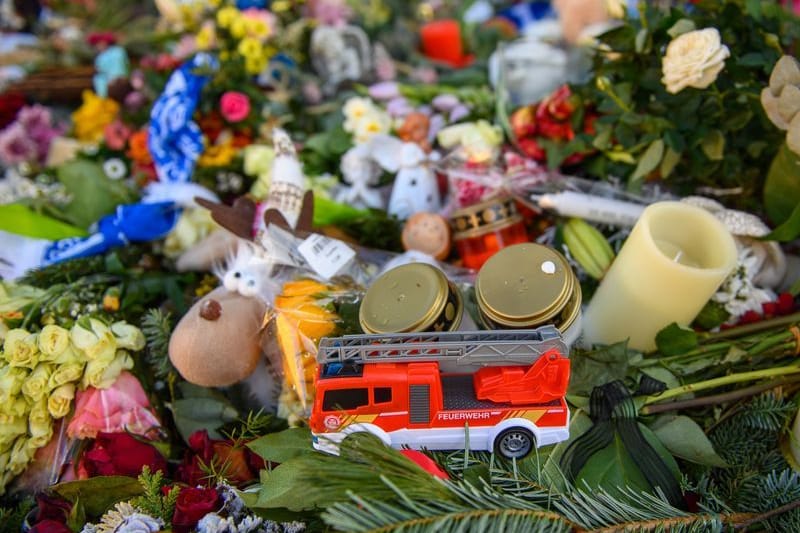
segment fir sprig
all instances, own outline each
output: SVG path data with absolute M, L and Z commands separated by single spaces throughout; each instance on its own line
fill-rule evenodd
M 143 318 L 142 323 L 142 332 L 144 333 L 147 343 L 146 360 L 151 367 L 155 376 L 160 379 L 168 379 L 175 370 L 169 359 L 168 348 L 173 326 L 170 313 L 163 314 L 160 309 L 150 309 Z
M 144 494 L 132 500 L 131 504 L 143 512 L 155 518 L 161 518 L 168 528 L 174 513 L 175 506 L 181 487 L 175 486 L 165 493 L 161 490 L 165 483 L 162 471 L 151 473 L 148 466 L 144 466 L 138 480 L 144 490 Z

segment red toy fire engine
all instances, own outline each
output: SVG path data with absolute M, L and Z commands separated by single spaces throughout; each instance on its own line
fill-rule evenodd
M 322 339 L 319 349 L 315 399 L 310 420 L 314 448 L 338 454 L 338 445 L 349 434 L 366 431 L 392 447 L 428 448 L 432 450 L 465 448 L 468 444 L 471 450 L 493 450 L 505 458 L 523 458 L 535 447 L 556 443 L 568 439 L 569 411 L 564 399 L 571 369 L 565 345 L 556 327 L 546 326 L 532 330 L 355 335 Z

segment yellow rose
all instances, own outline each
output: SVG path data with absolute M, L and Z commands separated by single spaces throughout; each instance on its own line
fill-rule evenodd
M 0 369 L 0 402 L 4 402 L 20 393 L 23 384 L 29 373 L 28 369 L 9 366 L 5 366 Z
M 230 26 L 240 15 L 239 10 L 232 6 L 228 6 L 219 10 L 216 17 L 217 25 L 222 28 L 226 28 Z
M 134 351 L 141 351 L 145 346 L 146 340 L 141 330 L 136 326 L 120 321 L 111 325 L 111 330 L 115 337 L 118 348 Z
M 179 218 L 174 228 L 167 236 L 164 243 L 164 253 L 167 257 L 176 258 L 189 248 L 209 235 L 219 227 L 214 221 L 209 210 L 202 208 L 185 208 Z
M 77 382 L 81 380 L 84 372 L 85 364 L 81 362 L 75 362 L 58 365 L 50 376 L 48 383 L 48 390 L 54 389 L 61 385 L 72 382 Z
M 41 353 L 40 360 L 50 361 L 54 360 L 69 348 L 70 340 L 69 331 L 57 325 L 47 325 L 41 331 L 38 338 L 38 346 Z
M 60 365 L 79 363 L 86 363 L 87 358 L 84 352 L 77 350 L 74 345 L 70 344 L 67 349 L 52 361 L 53 364 Z
M 275 156 L 273 148 L 269 146 L 258 144 L 253 144 L 248 146 L 244 150 L 244 172 L 251 176 L 258 176 L 271 171 L 273 161 Z
M 109 328 L 99 320 L 93 318 L 87 319 L 84 318 L 77 321 L 70 331 L 71 340 L 75 347 L 83 351 L 86 357 L 89 361 L 100 359 L 108 361 L 112 359 L 116 349 L 116 340 L 113 334 Z
M 133 368 L 133 360 L 127 352 L 121 350 L 117 352 L 116 356 L 109 364 L 101 361 L 91 361 L 87 364 L 82 381 L 82 387 L 86 388 L 90 386 L 102 389 L 110 387 L 114 382 L 123 370 Z
M 39 363 L 36 367 L 28 376 L 22 386 L 21 391 L 29 400 L 33 401 L 37 400 L 43 396 L 49 391 L 48 384 L 54 369 L 54 365 L 46 363 Z
M 83 101 L 82 106 L 72 114 L 72 121 L 74 125 L 75 136 L 78 140 L 86 142 L 99 142 L 103 139 L 105 126 L 113 122 L 119 112 L 119 104 L 112 99 L 100 97 L 90 90 L 85 90 L 82 95 Z
M 722 43 L 719 31 L 713 27 L 700 30 L 696 30 L 681 34 L 670 42 L 662 62 L 662 82 L 670 93 L 675 94 L 687 87 L 705 89 L 715 81 L 718 75 L 724 69 L 724 61 L 730 54 L 729 49 Z
M 0 414 L 0 446 L 4 446 L 11 442 L 19 436 L 27 433 L 27 419 L 24 415 L 18 416 L 13 416 L 4 414 Z
M 38 362 L 39 357 L 39 353 L 35 335 L 30 333 L 25 330 L 16 328 L 8 331 L 5 338 L 4 345 L 5 358 L 10 366 L 27 368 L 31 369 L 35 367 Z
M 24 395 L 18 395 L 5 399 L 0 405 L 0 412 L 1 414 L 13 417 L 24 416 L 30 411 L 30 404 Z
M 36 448 L 41 448 L 48 444 L 53 434 L 53 420 L 49 416 L 43 420 L 40 416 L 35 419 L 29 417 L 28 424 L 28 430 L 30 438 L 28 443 L 29 447 Z
M 22 436 L 17 438 L 12 447 L 10 453 L 10 455 L 6 470 L 14 475 L 18 475 L 22 473 L 31 461 L 35 452 L 35 449 L 31 449 L 28 445 L 28 440 L 27 436 Z
M 43 424 L 53 419 L 52 418 L 47 408 L 48 401 L 48 397 L 43 397 L 30 405 L 30 410 L 28 414 L 28 419 L 30 425 L 32 423 L 37 424 Z
M 57 419 L 66 416 L 70 411 L 72 401 L 75 395 L 75 384 L 69 383 L 58 387 L 51 392 L 47 402 L 48 411 L 52 417 Z

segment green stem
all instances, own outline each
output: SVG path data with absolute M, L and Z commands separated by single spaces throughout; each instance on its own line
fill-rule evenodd
M 642 405 L 647 405 L 690 393 L 737 383 L 797 373 L 800 373 L 800 364 L 795 364 L 779 367 L 733 374 L 669 389 L 659 394 L 645 397 Z
M 793 325 L 800 321 L 800 312 L 797 312 L 787 315 L 727 329 L 714 333 L 707 334 L 700 338 L 703 340 L 720 339 L 744 336 L 754 333 L 786 325 Z

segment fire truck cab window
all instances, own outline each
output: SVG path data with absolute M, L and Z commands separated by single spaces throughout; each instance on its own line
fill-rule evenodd
M 369 404 L 368 388 L 355 388 L 353 389 L 330 390 L 325 393 L 323 400 L 323 411 L 333 411 L 341 409 L 346 410 L 354 409 Z
M 374 390 L 374 404 L 384 403 L 388 403 L 392 401 L 392 391 L 390 387 L 376 387 Z

